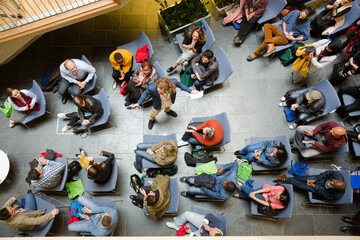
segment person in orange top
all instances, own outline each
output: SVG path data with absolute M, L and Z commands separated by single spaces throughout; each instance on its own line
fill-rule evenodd
M 185 133 L 182 138 L 182 139 L 183 140 L 178 143 L 178 147 L 184 146 L 190 144 L 194 145 L 198 145 L 213 146 L 220 143 L 223 139 L 224 136 L 223 129 L 222 125 L 218 121 L 214 119 L 210 119 L 202 123 L 198 122 L 196 122 L 190 123 L 185 131 Z
M 109 59 L 112 65 L 113 69 L 112 78 L 113 76 L 114 81 L 113 86 L 113 90 L 115 90 L 118 84 L 123 84 L 121 83 L 125 81 L 127 82 L 129 80 L 132 73 L 131 71 L 133 60 L 133 54 L 129 51 L 125 49 L 117 49 L 110 54 Z

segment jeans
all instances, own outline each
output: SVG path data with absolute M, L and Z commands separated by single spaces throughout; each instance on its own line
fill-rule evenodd
M 193 81 L 195 82 L 193 82 L 196 89 L 196 90 L 200 91 L 202 86 L 206 84 L 206 80 L 204 79 L 203 81 L 199 81 L 197 78 L 196 80 Z
M 86 220 L 81 220 L 83 221 L 75 222 L 74 222 L 68 225 L 68 227 L 69 231 L 78 232 L 90 232 L 90 230 L 89 228 Z M 86 197 L 82 196 L 81 195 L 78 199 L 80 205 L 88 207 L 90 209 L 100 207 L 96 204 L 90 199 Z
M 185 180 L 190 186 L 188 189 L 187 194 L 194 195 L 192 196 L 197 195 L 206 195 L 202 190 L 201 188 L 193 186 L 194 184 L 194 182 L 195 176 L 189 176 L 191 177 L 186 177 Z
M 292 146 L 298 149 L 302 157 L 307 158 L 316 156 L 321 155 L 322 151 L 312 146 L 310 147 L 306 147 L 306 146 L 302 141 L 306 135 L 304 132 L 305 130 L 310 132 L 314 130 L 316 126 L 297 126 L 294 138 L 294 142 Z M 318 133 L 318 134 L 308 138 L 314 139 L 317 143 L 322 144 L 322 138 L 321 140 L 322 135 Z
M 137 145 L 137 149 L 135 153 L 136 155 L 136 168 L 141 169 L 142 169 L 142 159 L 144 158 L 149 161 L 155 163 L 156 163 L 149 154 L 146 153 L 146 150 L 150 148 L 157 143 L 149 143 L 147 144 L 141 143 Z
M 180 215 L 175 219 L 174 223 L 177 227 L 181 227 L 184 224 L 188 222 L 189 222 L 197 228 L 198 230 L 194 232 L 195 236 L 200 236 L 200 229 L 203 225 L 203 221 L 205 217 L 205 216 L 194 212 L 188 211 L 186 211 Z
M 25 204 L 24 208 L 27 210 L 33 211 L 37 210 L 36 206 L 36 202 L 35 195 L 33 193 L 29 193 L 26 195 Z
M 256 161 L 255 157 L 253 155 L 257 149 L 258 150 L 262 145 L 262 142 L 259 143 L 248 145 L 242 149 L 240 151 L 241 154 L 246 156 L 243 158 L 251 162 L 252 161 Z M 262 155 L 265 154 L 263 151 Z
M 244 185 L 241 186 L 241 191 L 246 194 L 246 195 L 250 200 L 250 193 L 261 189 L 263 188 L 253 189 L 253 188 L 248 186 L 244 184 Z M 265 199 L 263 195 L 261 194 L 255 194 L 255 197 L 261 200 L 265 201 Z
M 194 137 L 192 133 L 187 132 L 186 131 L 182 137 L 182 140 L 188 142 L 190 143 L 188 144 L 195 145 L 201 145 L 198 140 Z M 192 126 L 196 127 L 202 124 L 202 122 L 193 122 L 189 124 L 188 125 L 188 126 Z M 202 130 L 197 131 L 201 134 L 202 134 Z
M 73 96 L 79 95 L 80 94 L 82 90 L 77 84 L 71 83 L 68 81 L 62 78 L 59 83 L 58 89 L 58 93 L 61 95 L 67 94 L 67 93 Z

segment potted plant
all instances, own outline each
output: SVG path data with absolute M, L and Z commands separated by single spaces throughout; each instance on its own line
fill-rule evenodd
M 174 5 L 168 6 L 167 0 L 154 0 L 159 4 L 161 8 L 158 12 L 159 23 L 162 29 L 163 29 L 167 32 L 170 39 L 171 40 L 174 36 L 176 34 L 183 31 L 188 27 L 203 18 L 208 21 L 210 20 L 210 15 L 208 11 L 205 6 L 208 3 L 204 3 L 203 0 L 181 0 L 180 2 L 176 2 Z
M 230 6 L 230 5 L 234 5 L 239 3 L 241 1 L 237 0 L 208 0 L 208 2 L 207 7 L 212 16 L 217 20 L 219 20 L 224 14 L 224 10 Z

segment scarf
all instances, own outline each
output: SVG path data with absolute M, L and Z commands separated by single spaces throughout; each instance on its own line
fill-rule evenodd
M 20 91 L 21 97 L 26 103 L 27 104 L 22 103 L 24 102 L 16 98 L 11 97 L 11 99 L 17 106 L 21 107 L 25 107 L 26 105 L 30 105 L 32 100 L 32 98 L 28 96 L 21 92 Z M 40 110 L 39 108 L 39 104 L 37 103 L 35 103 L 33 110 L 39 111 Z M 32 111 L 29 109 L 25 111 L 23 112 L 27 114 L 28 114 Z

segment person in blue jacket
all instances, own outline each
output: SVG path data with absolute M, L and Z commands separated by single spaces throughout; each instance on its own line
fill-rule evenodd
M 225 165 L 218 169 L 217 173 L 211 175 L 216 178 L 214 190 L 203 187 L 197 187 L 193 186 L 195 182 L 195 176 L 185 177 L 180 178 L 180 182 L 185 182 L 191 185 L 188 190 L 180 193 L 184 197 L 193 197 L 196 195 L 206 195 L 213 199 L 226 200 L 230 198 L 232 194 L 236 189 L 237 176 L 238 168 L 238 163 L 234 162 Z
M 159 79 L 154 83 L 150 84 L 148 88 L 144 91 L 137 103 L 132 106 L 132 109 L 136 109 L 140 107 L 140 106 L 150 95 L 152 99 L 153 108 L 150 114 L 150 119 L 147 127 L 151 130 L 155 122 L 155 117 L 164 109 L 165 113 L 173 117 L 177 117 L 177 113 L 170 109 L 171 105 L 175 103 L 176 95 L 176 87 L 178 87 L 182 90 L 192 94 L 196 94 L 200 91 L 190 89 L 180 82 L 175 79 L 170 79 L 166 77 Z

